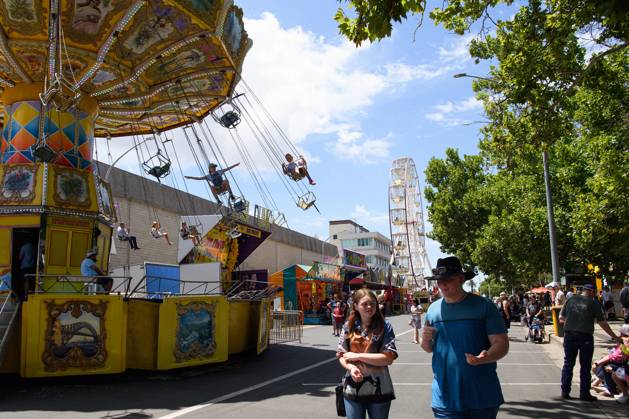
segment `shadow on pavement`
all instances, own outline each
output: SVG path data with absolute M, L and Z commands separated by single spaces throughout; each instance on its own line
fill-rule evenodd
M 501 406 L 500 410 L 501 416 L 530 418 L 551 419 L 564 419 L 568 418 L 573 419 L 603 417 L 602 411 L 608 414 L 612 413 L 618 416 L 611 416 L 619 418 L 629 416 L 629 412 L 626 405 L 620 405 L 612 400 L 608 400 L 595 402 L 584 402 L 577 400 L 566 401 L 558 397 L 543 401 L 537 400 L 513 401 L 508 402 Z
M 213 399 L 266 381 L 325 360 L 335 357 L 335 350 L 288 344 L 276 344 L 261 356 L 249 355 L 232 355 L 227 363 L 167 371 L 148 371 L 130 370 L 118 375 L 111 375 L 34 379 L 22 379 L 18 377 L 2 377 L 0 384 L 0 410 L 5 413 L 14 412 L 19 416 L 19 412 L 95 412 L 99 411 L 136 412 L 105 417 L 136 419 L 153 417 L 140 412 L 156 409 L 174 410 L 208 402 Z M 316 374 L 312 381 L 328 382 L 333 378 L 340 379 L 342 370 L 337 361 L 333 361 L 263 388 L 248 392 L 224 402 L 241 401 L 258 401 L 273 397 L 278 391 L 282 394 L 307 394 L 320 397 L 330 397 L 330 393 L 317 386 L 305 387 L 300 384 L 306 374 Z

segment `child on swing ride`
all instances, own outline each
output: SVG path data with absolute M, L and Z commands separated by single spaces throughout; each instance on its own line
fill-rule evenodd
M 198 234 L 197 233 L 195 228 L 193 226 L 192 228 L 188 227 L 186 222 L 182 222 L 181 225 L 180 231 L 180 235 L 183 240 L 188 240 L 188 239 L 192 240 L 193 244 L 195 246 L 200 244 L 200 239 Z
M 307 164 L 304 157 L 300 155 L 298 160 L 296 162 L 293 157 L 289 152 L 285 156 L 287 163 L 283 163 L 283 167 L 286 174 L 296 181 L 300 180 L 305 176 L 308 180 L 310 185 L 316 185 L 316 183 L 311 177 L 309 173 L 307 168 Z
M 196 180 L 206 180 L 210 182 L 211 190 L 217 202 L 220 203 L 219 195 L 225 192 L 229 192 L 229 201 L 236 201 L 232 191 L 228 180 L 223 178 L 224 173 L 238 166 L 239 162 L 224 169 L 217 170 L 217 165 L 214 163 L 210 163 L 208 167 L 209 172 L 207 175 L 198 177 L 192 176 L 185 176 L 185 178 Z
M 158 221 L 154 221 L 152 224 L 151 233 L 152 236 L 157 239 L 161 237 L 164 237 L 168 243 L 168 245 L 172 245 L 172 243 L 169 239 L 168 233 L 162 230 L 161 225 Z

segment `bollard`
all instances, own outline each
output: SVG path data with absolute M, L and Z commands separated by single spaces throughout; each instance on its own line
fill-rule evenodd
M 560 306 L 553 306 L 552 309 L 552 314 L 553 324 L 555 335 L 559 337 L 563 337 L 564 335 L 564 330 L 563 326 L 564 325 L 559 322 L 559 314 L 562 307 Z

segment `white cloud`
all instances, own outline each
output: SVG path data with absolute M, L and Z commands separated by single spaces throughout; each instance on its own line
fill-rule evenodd
M 449 101 L 443 104 L 435 105 L 432 112 L 425 114 L 425 118 L 435 122 L 443 126 L 453 126 L 465 124 L 472 122 L 469 119 L 463 118 L 461 114 L 469 114 L 473 113 L 477 115 L 483 108 L 482 103 L 473 96 L 458 102 Z
M 360 224 L 365 226 L 371 231 L 376 231 L 388 237 L 389 228 L 388 225 L 389 220 L 388 213 L 382 213 L 372 212 L 363 204 L 356 204 L 353 211 L 350 213 L 350 217 Z
M 378 139 L 364 139 L 362 132 L 354 130 L 349 127 L 344 127 L 338 133 L 338 137 L 335 143 L 330 144 L 331 151 L 337 158 L 344 159 L 349 159 L 358 161 L 362 164 L 369 164 L 388 159 L 390 149 L 393 145 L 390 133 L 387 137 Z
M 469 45 L 476 35 L 472 34 L 468 34 L 463 36 L 459 36 L 443 45 L 438 47 L 438 54 L 441 62 L 446 63 L 457 63 L 455 64 L 463 63 L 471 59 L 469 52 Z

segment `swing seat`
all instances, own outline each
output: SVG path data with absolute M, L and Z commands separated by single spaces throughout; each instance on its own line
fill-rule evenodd
M 237 126 L 241 121 L 240 115 L 234 110 L 232 110 L 225 112 L 219 119 L 219 123 L 226 128 L 231 129 Z
M 247 207 L 247 205 L 245 201 L 239 198 L 235 199 L 231 204 L 232 209 L 237 212 L 242 212 L 246 211 Z
M 37 161 L 46 162 L 51 162 L 58 154 L 49 146 L 45 142 L 41 142 L 35 144 L 30 147 L 32 154 Z
M 170 174 L 171 163 L 169 162 L 162 165 L 154 166 L 147 171 L 147 175 L 148 174 L 157 178 L 158 179 L 160 179 Z
M 298 164 L 296 173 L 295 171 L 289 171 L 286 163 L 282 163 L 282 169 L 283 173 L 296 182 L 302 180 L 305 176 L 305 175 L 301 173 L 301 168 L 305 167 L 304 166 Z
M 316 197 L 313 192 L 309 192 L 298 198 L 297 206 L 303 210 L 307 210 L 308 209 L 314 205 L 316 201 Z

